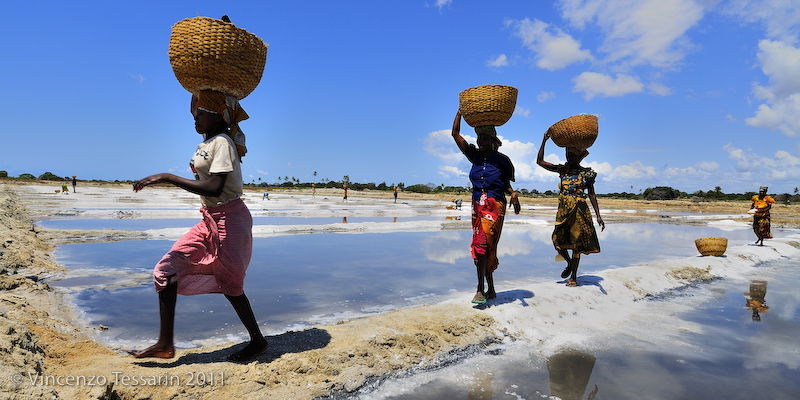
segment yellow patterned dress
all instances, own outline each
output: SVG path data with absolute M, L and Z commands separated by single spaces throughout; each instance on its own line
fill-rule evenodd
M 765 195 L 763 199 L 759 198 L 759 195 L 754 195 L 751 199 L 754 207 L 756 211 L 754 215 L 753 225 L 753 229 L 758 238 L 772 239 L 771 230 L 771 223 L 770 212 L 768 206 L 775 203 L 775 201 L 770 195 Z
M 560 189 L 559 203 L 552 240 L 556 250 L 573 250 L 578 253 L 587 254 L 600 252 L 600 247 L 590 211 L 586 201 L 586 188 L 594 182 L 597 174 L 591 168 L 583 168 L 575 170 L 568 170 L 563 165 L 559 172 L 561 182 Z

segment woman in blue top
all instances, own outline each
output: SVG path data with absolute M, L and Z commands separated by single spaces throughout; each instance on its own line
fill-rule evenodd
M 505 196 L 506 192 L 510 195 L 515 214 L 519 214 L 520 206 L 517 194 L 513 190 L 509 182 L 514 181 L 514 168 L 509 158 L 496 150 L 502 145 L 493 126 L 480 126 L 475 128 L 478 146 L 467 143 L 460 133 L 461 114 L 457 111 L 452 129 L 452 135 L 459 148 L 472 164 L 469 177 L 473 187 L 472 206 L 472 224 L 473 232 L 471 251 L 476 268 L 478 281 L 477 291 L 471 302 L 481 304 L 496 296 L 492 275 L 499 265 L 497 254 L 497 245 L 501 234 L 507 201 Z M 484 279 L 489 289 L 485 290 Z
M 594 210 L 598 225 L 604 230 L 604 222 L 600 215 L 599 208 L 595 193 L 594 184 L 597 173 L 590 168 L 582 167 L 579 163 L 590 153 L 584 149 L 566 148 L 566 164 L 555 165 L 544 160 L 544 149 L 547 141 L 550 137 L 549 131 L 544 134 L 537 158 L 537 164 L 549 171 L 557 172 L 560 178 L 559 193 L 559 203 L 552 240 L 556 250 L 567 263 L 567 267 L 562 271 L 561 278 L 568 278 L 566 286 L 577 286 L 577 272 L 581 254 L 600 253 L 599 243 L 588 206 L 586 202 L 587 194 Z M 572 250 L 572 257 L 568 254 L 567 250 Z

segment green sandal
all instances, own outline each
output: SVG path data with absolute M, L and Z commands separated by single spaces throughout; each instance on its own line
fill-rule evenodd
M 477 292 L 471 301 L 473 303 L 479 304 L 483 304 L 486 303 L 487 300 L 484 294 L 480 292 Z

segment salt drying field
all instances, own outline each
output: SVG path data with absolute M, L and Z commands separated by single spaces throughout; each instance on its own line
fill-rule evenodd
M 582 257 L 578 288 L 566 288 L 558 275 L 564 264 L 556 261 L 550 238 L 554 208 L 524 205 L 522 216 L 508 216 L 499 247 L 500 267 L 496 274 L 497 299 L 480 308 L 498 322 L 505 338 L 486 347 L 473 348 L 396 375 L 370 380 L 355 393 L 334 393 L 335 398 L 435 399 L 448 397 L 531 399 L 535 398 L 592 399 L 759 398 L 800 398 L 800 351 L 795 343 L 800 330 L 800 296 L 795 289 L 800 282 L 800 231 L 776 229 L 765 247 L 753 246 L 754 236 L 748 223 L 733 221 L 742 215 L 707 215 L 649 210 L 671 223 L 658 223 L 640 219 L 614 219 L 599 235 L 602 253 Z M 419 305 L 451 303 L 468 305 L 474 291 L 475 271 L 469 256 L 469 204 L 462 210 L 447 209 L 446 201 L 381 199 L 353 197 L 347 202 L 335 196 L 271 193 L 269 201 L 254 193 L 245 199 L 254 217 L 254 252 L 244 287 L 265 334 L 273 335 Z M 58 196 L 32 185 L 19 193 L 42 217 L 37 228 L 93 230 L 108 229 L 138 231 L 128 240 L 64 241 L 56 251 L 56 260 L 69 269 L 50 278 L 50 284 L 66 293 L 95 339 L 114 349 L 140 347 L 155 340 L 158 329 L 157 299 L 150 280 L 150 269 L 179 236 L 199 220 L 197 197 L 173 189 L 155 188 L 135 195 L 129 189 L 83 188 L 76 194 Z M 180 296 L 176 316 L 176 338 L 179 347 L 186 348 L 246 340 L 246 334 L 223 295 Z M 755 321 L 743 295 L 754 280 L 767 280 L 766 311 Z M 722 236 L 729 239 L 727 256 L 715 258 L 697 256 L 695 237 Z M 634 210 L 603 210 L 604 216 L 632 214 Z

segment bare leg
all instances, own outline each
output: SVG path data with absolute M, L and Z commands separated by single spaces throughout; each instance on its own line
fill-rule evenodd
M 487 263 L 485 272 L 486 282 L 487 280 L 488 289 L 486 293 L 486 298 L 491 299 L 496 298 L 496 293 L 495 288 L 493 282 L 493 271 L 488 267 L 488 263 Z
M 177 282 L 173 282 L 168 285 L 158 293 L 159 300 L 160 322 L 160 332 L 158 341 L 153 345 L 141 351 L 127 351 L 137 358 L 171 358 L 175 356 L 174 339 L 174 324 L 175 310 L 177 295 Z
M 569 275 L 571 271 L 572 264 L 572 260 L 568 253 L 566 249 L 562 249 L 558 250 L 558 252 L 567 263 L 567 265 L 563 271 L 562 270 L 561 277 L 566 279 Z
M 572 264 L 570 280 L 575 282 L 576 284 L 577 282 L 577 271 L 579 267 L 580 257 L 580 253 L 573 251 L 572 260 Z
M 486 269 L 487 259 L 486 255 L 478 255 L 475 263 L 477 271 L 477 278 L 478 280 L 477 291 L 481 293 L 485 293 L 484 281 L 486 273 Z
M 231 296 L 225 295 L 233 307 L 243 324 L 247 330 L 250 337 L 250 343 L 243 349 L 238 352 L 231 355 L 228 359 L 231 361 L 245 361 L 261 353 L 267 349 L 267 341 L 263 336 L 256 320 L 249 301 L 245 294 L 238 296 Z

